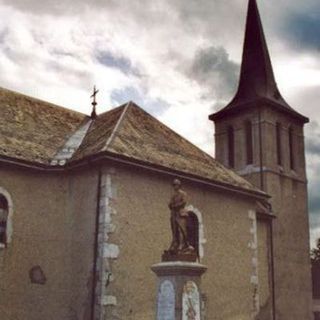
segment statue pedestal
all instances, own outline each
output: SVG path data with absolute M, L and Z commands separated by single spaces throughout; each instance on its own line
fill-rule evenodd
M 156 320 L 202 320 L 201 311 L 201 276 L 207 269 L 207 267 L 198 263 L 194 262 L 170 261 L 172 262 L 163 262 L 154 265 L 150 268 L 158 276 L 158 290 L 157 301 Z

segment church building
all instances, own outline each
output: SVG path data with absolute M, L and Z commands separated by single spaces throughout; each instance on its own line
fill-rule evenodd
M 215 159 L 176 133 L 131 101 L 102 114 L 95 114 L 95 106 L 90 116 L 8 90 L 0 87 L 0 320 L 145 320 L 156 319 L 157 285 L 151 266 L 159 262 L 163 253 L 171 244 L 170 210 L 168 206 L 173 188 L 172 183 L 178 179 L 187 196 L 187 209 L 192 217 L 192 244 L 195 248 L 198 262 L 206 266 L 201 285 L 200 314 L 182 320 L 312 320 L 312 297 L 309 249 L 309 232 L 306 170 L 303 127 L 309 120 L 287 104 L 277 87 L 256 1 L 249 0 L 242 62 L 238 90 L 231 102 L 221 110 L 209 116 L 215 130 Z

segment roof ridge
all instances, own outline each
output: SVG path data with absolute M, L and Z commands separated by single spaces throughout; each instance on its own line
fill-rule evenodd
M 130 101 L 125 105 L 124 109 L 121 114 L 115 126 L 112 131 L 112 132 L 105 145 L 102 149 L 102 151 L 107 151 L 107 150 L 113 141 L 121 125 L 129 107 L 131 103 L 131 101 Z
M 216 162 L 218 162 L 214 157 L 207 152 L 202 149 L 194 143 L 179 133 L 177 132 L 172 128 L 158 119 L 150 113 L 138 105 L 134 102 L 132 102 L 132 104 L 151 117 L 157 122 L 161 125 L 165 127 L 185 142 L 186 142 L 191 145 L 195 148 L 200 152 L 214 160 Z M 130 102 L 131 104 L 131 101 Z
M 112 111 L 113 111 L 119 108 L 119 109 L 127 105 L 129 103 L 127 102 L 120 105 L 116 106 L 111 106 L 111 108 L 105 111 L 98 114 L 97 113 L 97 117 L 100 117 L 105 115 Z
M 80 125 L 66 140 L 63 146 L 59 149 L 58 150 L 52 159 L 50 163 L 52 165 L 63 165 L 70 159 L 71 159 L 75 152 L 78 150 L 82 143 L 88 131 L 94 120 L 90 119 L 85 119 Z

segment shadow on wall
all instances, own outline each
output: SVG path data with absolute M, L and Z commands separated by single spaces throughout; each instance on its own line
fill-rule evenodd
M 265 304 L 266 305 L 261 306 L 260 309 L 259 313 L 255 318 L 255 320 L 270 320 L 272 313 L 272 307 L 270 299 L 270 297 Z

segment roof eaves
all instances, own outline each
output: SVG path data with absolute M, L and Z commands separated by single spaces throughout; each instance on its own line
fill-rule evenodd
M 5 155 L 0 155 L 0 163 L 17 166 L 20 167 L 30 169 L 45 171 L 60 171 L 64 170 L 65 166 L 59 166 L 61 165 L 54 166 L 44 163 L 16 158 L 4 156 Z
M 138 167 L 142 167 L 146 169 L 150 169 L 156 171 L 173 175 L 191 180 L 208 184 L 227 190 L 253 196 L 258 199 L 266 199 L 271 197 L 261 190 L 257 190 L 249 189 L 234 185 L 230 183 L 226 183 L 211 179 L 207 178 L 183 171 L 152 163 L 149 162 L 131 158 L 126 156 L 113 153 L 114 152 L 105 151 L 98 154 L 88 156 L 80 160 L 75 161 L 71 163 L 67 164 L 67 167 L 76 167 L 104 159 L 112 160 L 118 162 L 126 164 L 134 165 Z
M 227 183 L 222 182 L 185 172 L 159 165 L 153 164 L 140 160 L 134 159 L 107 151 L 104 151 L 97 154 L 87 156 L 81 159 L 69 162 L 64 165 L 51 165 L 37 162 L 33 162 L 20 159 L 3 156 L 0 156 L 0 163 L 18 166 L 24 168 L 50 172 L 54 172 L 74 169 L 78 167 L 89 165 L 93 162 L 106 159 L 126 164 L 133 165 L 161 173 L 171 174 L 170 175 L 183 178 L 213 186 L 222 189 L 238 193 L 249 196 L 252 196 L 257 199 L 266 199 L 271 197 L 261 190 L 253 190 L 244 188 Z
M 256 99 L 249 101 L 242 101 L 238 103 L 231 102 L 224 108 L 208 116 L 209 120 L 213 121 L 218 120 L 222 117 L 229 115 L 235 115 L 233 114 L 241 113 L 244 109 L 248 109 L 256 107 L 257 109 L 263 103 L 267 104 L 279 111 L 290 115 L 297 118 L 305 123 L 309 123 L 309 119 L 291 108 L 283 106 L 282 104 L 267 98 L 263 97 L 257 97 Z

